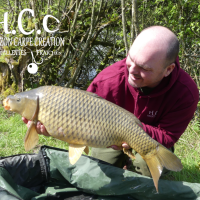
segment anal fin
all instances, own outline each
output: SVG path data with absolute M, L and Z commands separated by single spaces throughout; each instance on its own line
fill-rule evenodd
M 32 121 L 26 133 L 24 141 L 25 150 L 28 151 L 32 149 L 38 144 L 39 138 L 38 134 L 36 130 L 36 126 L 33 121 Z
M 81 156 L 82 154 L 85 149 L 86 147 L 86 153 L 87 151 L 87 150 L 86 146 L 84 145 L 73 144 L 69 144 L 69 160 L 72 165 L 74 165 L 78 160 Z

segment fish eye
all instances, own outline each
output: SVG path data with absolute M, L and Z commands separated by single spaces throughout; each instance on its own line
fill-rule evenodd
M 19 98 L 17 98 L 17 102 L 20 102 L 21 99 Z

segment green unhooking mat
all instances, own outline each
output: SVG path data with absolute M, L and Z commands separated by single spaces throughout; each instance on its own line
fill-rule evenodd
M 37 154 L 30 154 L 18 155 L 2 158 L 0 161 L 0 200 L 72 200 L 148 200 L 187 200 L 200 200 L 200 184 L 195 183 L 179 182 L 175 181 L 159 180 L 159 193 L 156 192 L 152 179 L 129 171 L 118 168 L 99 160 L 86 156 L 82 156 L 75 165 L 70 165 L 68 158 L 68 151 L 63 150 L 46 146 L 42 146 L 40 152 Z

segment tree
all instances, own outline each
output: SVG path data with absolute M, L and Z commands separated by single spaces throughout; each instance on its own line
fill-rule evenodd
M 200 36 L 199 29 L 200 7 L 197 2 L 191 0 L 183 1 L 155 0 L 157 1 L 137 0 L 112 0 L 108 1 L 102 0 L 85 1 L 81 0 L 24 0 L 7 0 L 0 6 L 0 22 L 4 22 L 4 14 L 8 11 L 8 31 L 16 30 L 16 34 L 11 33 L 6 34 L 4 28 L 3 23 L 0 24 L 1 33 L 0 44 L 0 51 L 5 53 L 0 54 L 0 91 L 4 91 L 14 84 L 18 91 L 22 91 L 28 88 L 33 88 L 42 85 L 58 85 L 86 89 L 88 85 L 99 72 L 111 64 L 125 57 L 127 54 L 128 49 L 139 32 L 145 28 L 152 25 L 162 25 L 167 27 L 177 34 L 180 41 L 181 46 L 179 54 L 181 65 L 194 79 L 199 84 L 199 54 Z M 29 35 L 23 34 L 20 30 L 18 19 L 21 11 L 27 8 L 33 10 L 34 17 L 29 10 L 23 13 L 22 20 L 22 29 L 27 32 L 34 31 Z M 38 74 L 31 74 L 26 70 L 30 63 L 35 63 L 38 67 Z M 44 29 L 44 22 L 46 18 L 46 28 L 48 28 L 49 32 Z M 15 53 L 20 50 L 21 54 Z M 51 17 L 46 16 L 51 15 Z
M 36 87 L 40 85 L 55 84 L 70 87 L 85 87 L 92 74 L 95 74 L 98 69 L 105 65 L 103 62 L 115 59 L 110 57 L 111 53 L 111 49 L 123 57 L 123 53 L 118 53 L 121 43 L 116 43 L 117 39 L 114 35 L 119 27 L 121 17 L 120 8 L 121 4 L 117 1 L 86 1 L 80 0 L 72 1 L 37 1 L 33 0 L 29 1 L 15 1 L 7 0 L 7 8 L 14 6 L 15 10 L 19 10 L 19 5 L 21 5 L 21 9 L 28 8 L 33 10 L 35 16 L 31 16 L 30 11 L 23 14 L 23 28 L 26 32 L 30 32 L 34 27 L 34 32 L 29 36 L 22 34 L 19 30 L 15 35 L 9 34 L 9 39 L 4 33 L 2 36 L 8 45 L 1 45 L 1 51 L 8 52 L 19 50 L 26 52 L 26 55 L 13 55 L 9 56 L 5 53 L 1 55 L 0 62 L 7 64 L 7 68 L 11 75 L 12 82 L 15 82 L 19 91 L 31 87 Z M 43 21 L 47 13 L 54 16 L 48 19 L 48 29 L 59 29 L 53 33 L 48 33 L 42 29 L 41 36 L 37 33 L 42 27 Z M 17 28 L 17 21 L 19 13 L 16 15 L 9 12 L 9 25 L 10 31 Z M 26 69 L 29 63 L 35 61 L 39 68 L 36 75 L 29 74 Z M 53 38 L 59 43 L 43 45 Z M 60 24 L 53 18 L 59 18 Z M 31 43 L 30 38 L 35 41 L 34 45 Z M 24 45 L 23 40 L 28 41 Z M 4 6 L 3 12 L 7 11 Z M 5 39 L 12 41 L 8 43 Z M 14 45 L 14 41 L 19 43 Z

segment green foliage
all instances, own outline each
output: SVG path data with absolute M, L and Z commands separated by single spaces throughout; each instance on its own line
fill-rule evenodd
M 198 49 L 198 45 L 200 42 L 200 32 L 199 21 L 200 17 L 199 6 L 199 2 L 190 0 L 185 1 L 185 0 L 176 1 L 164 0 L 159 0 L 155 1 L 138 1 L 138 18 L 140 30 L 153 25 L 161 25 L 167 27 L 173 31 L 177 36 L 179 40 L 180 44 L 180 49 L 179 56 L 181 67 L 194 79 L 198 86 L 199 86 L 200 67 L 199 62 L 200 64 L 200 57 Z
M 26 50 L 28 56 L 24 56 L 20 59 L 19 55 L 10 56 L 6 55 L 6 59 L 12 59 L 11 63 L 16 66 L 15 72 L 23 73 L 24 89 L 31 87 L 36 84 L 39 85 L 53 85 L 57 84 L 62 85 L 71 80 L 76 73 L 76 79 L 72 84 L 72 88 L 75 84 L 79 87 L 84 87 L 89 79 L 91 79 L 90 71 L 97 69 L 103 58 L 107 53 L 107 45 L 104 40 L 106 36 L 108 45 L 112 44 L 114 45 L 118 39 L 114 37 L 114 34 L 121 31 L 121 21 L 119 15 L 120 3 L 113 1 L 103 2 L 102 7 L 100 1 L 97 1 L 94 6 L 92 1 L 84 1 L 79 10 L 76 9 L 80 6 L 71 6 L 75 3 L 72 1 L 67 2 L 62 0 L 57 0 L 50 4 L 50 1 L 40 1 L 35 4 L 35 17 L 31 17 L 28 12 L 24 13 L 22 20 L 22 26 L 25 31 L 29 31 L 33 29 L 37 26 L 43 32 L 37 37 L 45 38 L 52 37 L 65 39 L 64 44 L 62 47 L 54 45 L 46 46 L 41 45 L 42 42 L 36 41 L 32 46 L 30 42 L 25 43 L 21 42 L 24 38 L 32 37 L 34 42 L 36 39 L 36 32 L 28 36 L 20 33 L 17 27 L 18 23 L 16 20 L 20 11 L 20 8 L 15 8 L 15 0 L 10 0 L 10 5 L 6 5 L 2 11 L 7 13 L 9 6 L 14 7 L 15 12 L 9 13 L 8 22 L 9 30 L 17 30 L 16 34 L 3 35 L 18 43 L 19 41 L 19 45 L 15 45 L 13 41 L 9 44 L 9 51 Z M 23 72 L 26 61 L 33 61 L 31 53 L 32 51 L 36 63 L 42 63 L 38 66 L 40 71 L 35 75 L 30 75 L 27 71 Z M 59 26 L 59 31 L 55 34 L 51 34 L 44 31 L 42 24 L 43 17 L 48 14 L 49 14 L 55 17 L 61 21 L 59 25 L 54 18 L 48 18 L 48 29 L 53 30 Z M 28 0 L 23 1 L 19 0 L 23 8 L 28 8 L 33 9 Z M 13 75 L 13 81 L 21 87 L 21 76 Z M 55 57 L 47 54 L 41 54 L 36 51 L 40 50 L 41 48 L 43 52 L 55 52 Z M 91 56 L 85 56 L 85 59 L 81 60 L 80 57 L 83 52 L 88 52 Z M 119 37 L 118 47 L 123 44 L 122 39 L 124 35 L 120 34 Z M 95 40 L 103 43 L 103 49 L 101 45 L 94 46 Z M 0 61 L 9 63 L 5 59 L 5 55 L 1 56 Z M 81 74 L 77 73 L 76 72 L 76 67 L 80 65 L 79 70 Z M 118 55 L 125 56 L 123 52 L 118 52 Z M 95 15 L 92 20 L 92 10 L 94 10 Z M 92 37 L 88 38 L 88 32 L 91 32 Z M 113 62 L 114 56 L 113 59 L 107 59 L 107 62 Z M 94 22 L 94 27 L 90 27 L 93 20 Z M 117 32 L 111 30 L 116 27 Z M 86 45 L 88 39 L 90 43 Z M 73 66 L 74 70 L 69 69 Z M 66 5 L 66 11 L 63 10 Z M 100 28 L 104 26 L 108 28 Z M 34 83 L 30 82 L 33 80 L 34 78 Z M 0 17 L 3 20 L 2 14 Z M 95 39 L 96 35 L 99 36 Z M 94 49 L 100 49 L 97 51 Z
M 8 96 L 9 95 L 13 95 L 18 92 L 20 92 L 18 90 L 18 86 L 14 83 L 9 87 L 11 88 L 9 88 L 2 93 L 2 95 L 4 98 Z
M 195 183 L 200 183 L 200 156 L 199 158 L 200 152 L 200 125 L 198 121 L 195 120 L 190 123 L 188 127 L 175 146 L 175 154 L 180 158 L 183 165 L 183 170 L 177 173 L 175 172 L 170 172 L 170 175 L 165 178 L 165 179 L 169 180 L 184 181 Z
M 18 25 L 14 18 L 18 16 L 21 8 L 16 8 L 14 0 L 10 0 L 11 7 L 15 8 L 14 12 L 9 12 L 8 24 L 9 30 L 17 30 L 17 34 L 2 35 L 10 40 L 16 38 L 16 42 L 21 42 L 16 46 L 13 41 L 1 48 L 9 51 L 16 50 L 26 50 L 27 55 L 10 55 L 0 54 L 0 62 L 14 64 L 16 70 L 10 71 L 12 82 L 16 83 L 20 90 L 28 88 L 34 88 L 41 85 L 58 85 L 82 88 L 86 89 L 88 81 L 91 82 L 94 77 L 105 67 L 110 65 L 126 56 L 126 51 L 124 47 L 124 34 L 122 28 L 122 23 L 121 14 L 122 10 L 120 1 L 110 0 L 112 1 L 103 1 L 102 8 L 100 0 L 93 6 L 93 1 L 84 1 L 79 10 L 79 3 L 76 7 L 75 1 L 67 1 L 62 0 L 48 1 L 38 1 L 35 5 L 35 17 L 31 17 L 28 12 L 24 13 L 22 21 L 24 30 L 29 31 L 37 27 L 42 31 L 40 35 L 36 35 L 36 31 L 32 34 L 28 36 L 19 32 L 17 27 Z M 200 67 L 199 62 L 200 26 L 199 22 L 200 16 L 200 7 L 198 1 L 186 0 L 175 1 L 165 0 L 160 0 L 152 1 L 140 0 L 137 5 L 138 17 L 136 23 L 139 28 L 138 33 L 145 28 L 154 25 L 161 25 L 169 28 L 178 36 L 180 43 L 180 50 L 179 57 L 182 68 L 188 72 L 199 86 Z M 131 1 L 126 1 L 125 6 L 126 28 L 128 47 L 132 44 L 131 28 L 133 18 Z M 49 18 L 47 26 L 52 30 L 59 28 L 57 32 L 52 34 L 44 31 L 43 26 L 43 20 L 47 13 L 57 18 L 60 22 L 59 25 L 54 18 Z M 43 46 L 42 43 L 47 41 L 51 37 L 64 39 L 64 45 L 51 45 Z M 34 75 L 29 74 L 25 69 L 28 64 L 33 61 L 38 63 L 38 73 Z M 8 11 L 9 6 L 7 2 L 5 6 L 0 9 L 0 18 L 3 22 L 3 13 Z M 32 8 L 28 0 L 23 1 L 19 0 L 23 8 Z M 23 44 L 22 40 L 31 37 L 35 42 Z M 133 37 L 136 37 L 136 29 L 134 25 L 133 32 Z M 36 36 L 42 38 L 41 41 L 36 40 Z M 112 47 L 112 56 L 109 52 Z M 94 17 L 92 14 L 92 9 L 94 12 Z

